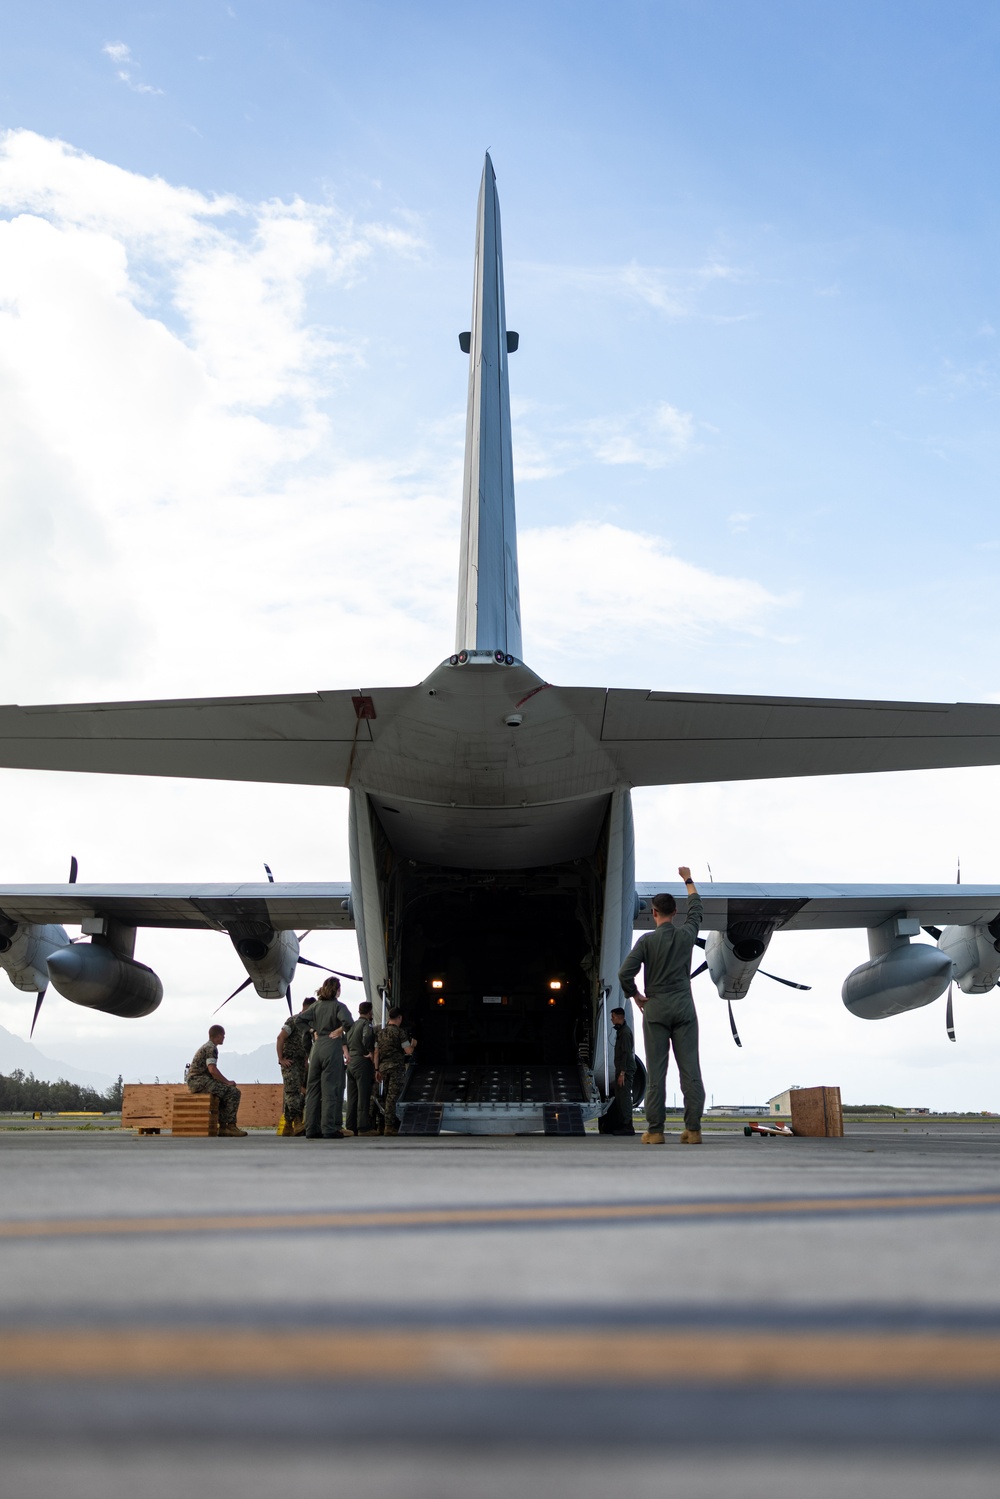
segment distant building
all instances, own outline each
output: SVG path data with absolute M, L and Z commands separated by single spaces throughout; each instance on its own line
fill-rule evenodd
M 767 1116 L 770 1111 L 769 1104 L 749 1105 L 741 1104 L 739 1105 L 720 1105 L 710 1107 L 706 1112 L 710 1115 L 744 1116 L 752 1118 Z
M 790 1093 L 797 1090 L 802 1085 L 792 1085 L 787 1089 L 768 1100 L 765 1112 L 773 1116 L 786 1116 L 790 1117 L 791 1111 Z

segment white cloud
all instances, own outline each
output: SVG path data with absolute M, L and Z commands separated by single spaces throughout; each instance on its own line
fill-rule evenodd
M 720 575 L 676 557 L 662 537 L 638 533 L 609 523 L 581 522 L 573 526 L 531 529 L 522 533 L 520 565 L 525 637 L 542 642 L 548 652 L 592 659 L 620 652 L 638 637 L 663 644 L 664 649 L 703 638 L 714 632 L 766 633 L 774 613 L 792 601 L 775 596 L 755 582 Z
M 705 307 L 705 300 L 709 289 L 722 283 L 734 285 L 749 281 L 751 272 L 711 255 L 702 265 L 691 267 L 672 267 L 644 265 L 634 261 L 624 265 L 596 266 L 516 264 L 519 276 L 533 276 L 556 282 L 561 289 L 592 296 L 615 297 L 638 303 L 672 320 L 701 317 L 711 321 L 741 320 L 747 314 L 722 314 Z
M 78 695 L 138 669 L 176 679 L 185 669 L 174 631 L 224 635 L 232 591 L 249 586 L 266 599 L 274 586 L 276 559 L 262 537 L 278 516 L 302 536 L 328 533 L 331 509 L 340 524 L 333 554 L 370 564 L 362 519 L 366 506 L 384 506 L 388 517 L 408 498 L 413 523 L 424 517 L 423 542 L 440 531 L 428 514 L 426 461 L 403 475 L 387 463 L 358 467 L 329 449 L 329 418 L 321 403 L 330 385 L 359 358 L 358 350 L 309 323 L 306 301 L 314 280 L 346 288 L 373 254 L 411 252 L 415 240 L 377 225 L 356 225 L 329 207 L 298 202 L 254 204 L 205 195 L 133 174 L 25 132 L 6 136 L 0 163 L 0 270 L 0 383 L 11 420 L 0 457 L 7 508 L 7 546 L 20 540 L 33 565 L 6 580 L 0 610 L 2 695 L 72 692 Z M 196 611 L 160 617 L 142 600 L 176 594 L 178 583 L 198 601 Z M 277 673 L 280 653 L 272 646 L 257 654 L 257 669 Z M 258 624 L 270 638 L 274 619 Z
M 690 453 L 695 445 L 695 421 L 693 416 L 666 402 L 630 415 L 597 419 L 582 425 L 579 429 L 589 450 L 598 461 L 611 465 L 635 464 L 648 469 L 663 467 Z
M 132 55 L 128 45 L 120 41 L 106 43 L 101 50 L 117 67 L 117 78 L 134 92 L 150 95 L 162 95 L 163 90 L 136 80 L 132 71 L 138 65 Z
M 515 476 L 518 483 L 554 477 L 591 461 L 611 467 L 633 465 L 649 469 L 663 468 L 698 451 L 697 435 L 715 430 L 665 400 L 627 413 L 615 413 L 579 422 L 565 422 L 522 404 L 513 408 L 512 417 L 515 428 Z

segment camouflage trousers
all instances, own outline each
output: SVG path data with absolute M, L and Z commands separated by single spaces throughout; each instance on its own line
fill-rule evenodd
M 303 1116 L 305 1104 L 305 1087 L 307 1072 L 307 1062 L 303 1059 L 286 1060 L 281 1067 L 283 1087 L 283 1112 L 286 1120 L 299 1120 Z
M 406 1077 L 406 1066 L 398 1066 L 382 1072 L 386 1087 L 384 1106 L 385 1130 L 395 1132 L 399 1130 L 399 1120 L 396 1111 L 396 1105 Z
M 242 1091 L 234 1084 L 222 1082 L 209 1076 L 202 1076 L 188 1081 L 188 1090 L 194 1094 L 207 1093 L 216 1095 L 219 1100 L 219 1127 L 236 1124 L 239 1105 Z

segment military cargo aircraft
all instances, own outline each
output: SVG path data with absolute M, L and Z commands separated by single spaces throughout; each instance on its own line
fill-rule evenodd
M 400 1104 L 404 1129 L 416 1132 L 577 1132 L 609 1106 L 609 1009 L 622 1001 L 616 973 L 636 929 L 651 925 L 650 898 L 657 889 L 673 890 L 684 913 L 683 886 L 669 880 L 636 887 L 630 790 L 642 786 L 1000 764 L 1000 706 L 816 699 L 557 686 L 541 679 L 523 658 L 507 365 L 519 342 L 506 323 L 499 205 L 493 166 L 487 155 L 478 199 L 472 326 L 458 337 L 470 365 L 455 650 L 416 685 L 282 695 L 0 708 L 0 766 L 21 768 L 339 786 L 349 793 L 350 880 L 342 883 L 86 885 L 16 886 L 0 886 L 0 964 L 17 988 L 42 997 L 50 983 L 72 1003 L 119 1016 L 144 1017 L 162 1002 L 161 980 L 134 956 L 137 928 L 211 928 L 229 939 L 260 997 L 284 998 L 300 958 L 296 928 L 355 928 L 366 990 L 378 1016 L 396 1002 L 421 1043 Z M 713 884 L 705 893 L 705 962 L 718 993 L 727 1002 L 744 997 L 776 932 L 851 927 L 867 928 L 869 956 L 844 982 L 843 1003 L 860 1018 L 880 1019 L 933 1002 L 955 981 L 967 993 L 987 992 L 1000 978 L 1000 887 Z M 83 940 L 70 941 L 64 925 L 79 926 Z

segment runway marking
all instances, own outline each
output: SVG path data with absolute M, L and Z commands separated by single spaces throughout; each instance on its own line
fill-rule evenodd
M 869 1196 L 815 1197 L 715 1201 L 604 1203 L 398 1209 L 367 1209 L 281 1213 L 206 1214 L 92 1218 L 9 1220 L 0 1224 L 0 1240 L 40 1238 L 270 1232 L 324 1230 L 334 1232 L 444 1228 L 476 1228 L 578 1225 L 824 1215 L 911 1212 L 939 1212 L 1000 1208 L 1000 1191 Z
M 235 1329 L 201 1324 L 186 1330 L 135 1328 L 82 1329 L 25 1328 L 0 1333 L 0 1367 L 19 1380 L 72 1378 L 267 1381 L 279 1379 L 372 1381 L 437 1380 L 446 1382 L 604 1384 L 609 1378 L 634 1385 L 712 1383 L 843 1385 L 979 1385 L 1000 1383 L 1000 1336 L 917 1332 L 858 1333 L 707 1330 L 645 1332 L 627 1329 L 517 1330 L 435 1328 L 301 1331 Z

